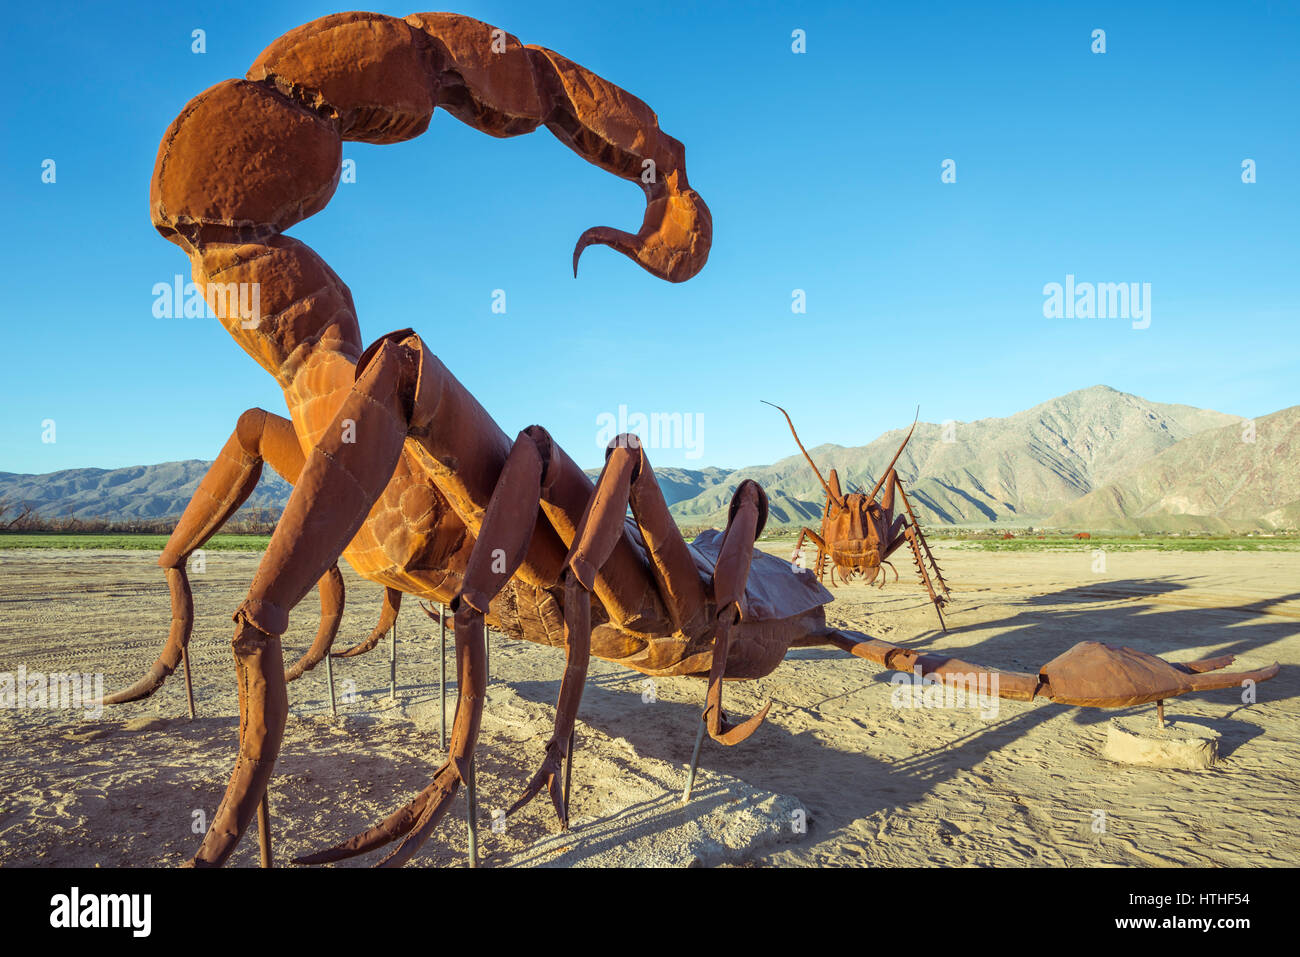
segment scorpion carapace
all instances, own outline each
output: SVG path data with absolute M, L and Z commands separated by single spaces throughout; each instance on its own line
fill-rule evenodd
M 324 863 L 397 843 L 382 864 L 401 864 L 420 849 L 469 775 L 485 700 L 485 624 L 511 637 L 565 649 L 555 723 L 538 770 L 511 811 L 546 789 L 567 827 L 560 785 L 591 655 L 652 675 L 706 678 L 702 725 L 716 741 L 733 745 L 755 732 L 767 711 L 733 722 L 722 711 L 722 679 L 761 678 L 778 666 L 790 647 L 831 644 L 883 665 L 947 677 L 957 669 L 1001 676 L 1001 696 L 1112 706 L 1229 684 L 1258 673 L 1201 675 L 1229 659 L 1174 665 L 1124 649 L 1075 647 L 1032 676 L 984 669 L 827 627 L 823 607 L 833 598 L 813 576 L 753 547 L 767 517 L 767 495 L 751 480 L 735 488 L 725 532 L 708 531 L 687 545 L 677 528 L 644 450 L 633 435 L 614 439 L 595 484 L 539 425 L 510 438 L 413 330 L 400 330 L 364 346 L 350 290 L 315 252 L 282 231 L 323 208 L 339 180 L 343 140 L 391 144 L 423 133 L 436 107 L 495 137 L 519 135 L 544 125 L 582 158 L 643 188 L 648 203 L 637 234 L 599 227 L 582 234 L 574 256 L 593 243 L 609 245 L 658 278 L 679 283 L 701 270 L 708 256 L 712 232 L 708 208 L 687 181 L 682 144 L 660 131 L 656 115 L 642 101 L 553 51 L 529 46 L 481 21 L 446 13 L 394 17 L 356 12 L 329 16 L 293 30 L 262 52 L 245 79 L 220 82 L 195 98 L 166 131 L 150 188 L 154 224 L 190 256 L 194 278 L 212 303 L 251 284 L 259 290 L 260 314 L 213 307 L 229 333 L 282 387 L 290 418 L 248 410 L 188 505 L 159 560 L 172 586 L 173 630 L 148 683 L 174 668 L 189 637 L 190 595 L 183 576 L 186 559 L 248 498 L 266 461 L 295 486 L 246 597 L 235 613 L 234 651 L 241 737 L 231 779 L 193 864 L 206 867 L 226 862 L 264 799 L 284 735 L 288 706 L 281 642 L 291 610 L 321 581 L 325 654 L 343 595 L 336 579 L 338 558 L 386 589 L 380 634 L 405 594 L 450 605 L 454 618 L 458 697 L 447 757 L 424 790 L 374 828 L 301 861 Z M 895 522 L 868 510 L 881 562 L 888 558 Z
M 922 585 L 926 588 L 942 629 L 946 631 L 942 608 L 950 597 L 950 589 L 928 544 L 895 468 L 916 427 L 916 419 L 880 478 L 869 492 L 859 490 L 843 493 L 836 469 L 831 469 L 827 481 L 800 440 L 791 418 L 784 408 L 768 403 L 782 412 L 800 449 L 826 493 L 820 533 L 802 527 L 792 558 L 793 563 L 802 563 L 804 541 L 810 538 L 818 549 L 814 568 L 821 581 L 829 571 L 832 587 L 837 573 L 845 583 L 858 579 L 884 587 L 887 579 L 883 566 L 893 567 L 889 557 L 905 543 L 910 546 L 915 567 Z M 903 510 L 895 516 L 896 496 Z

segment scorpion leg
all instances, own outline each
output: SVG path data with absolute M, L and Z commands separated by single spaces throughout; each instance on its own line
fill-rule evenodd
M 739 620 L 740 600 L 743 596 L 753 554 L 753 546 L 766 520 L 768 507 L 765 493 L 755 481 L 745 480 L 737 489 L 731 505 L 728 523 L 714 573 L 714 595 L 717 607 L 715 622 L 715 643 L 703 718 L 712 739 L 729 746 L 741 743 L 756 731 L 770 710 L 770 699 L 759 713 L 736 726 L 725 720 L 721 705 L 722 684 L 725 674 L 730 628 Z
M 287 628 L 289 611 L 300 602 L 313 583 L 331 567 L 358 530 L 390 478 L 399 459 L 409 423 L 408 391 L 414 391 L 413 369 L 403 364 L 401 353 L 384 343 L 342 402 L 334 422 L 309 455 L 247 596 L 235 615 L 236 629 L 233 648 L 240 685 L 240 749 L 227 790 L 193 863 L 197 866 L 219 866 L 230 856 L 256 810 L 272 774 L 288 715 L 280 637 Z M 457 631 L 458 649 L 469 643 L 468 628 Z
M 403 843 L 380 862 L 377 866 L 399 866 L 407 861 L 425 841 L 450 806 L 460 783 L 471 773 L 470 762 L 478 734 L 486 688 L 486 649 L 483 614 L 467 602 L 462 594 L 456 599 L 454 640 L 456 649 L 458 697 L 448 759 L 438 770 L 430 784 L 408 803 L 368 830 L 323 851 L 295 858 L 293 863 L 307 865 L 328 863 L 363 854 L 405 836 Z
M 561 783 L 561 774 L 572 760 L 570 749 L 577 713 L 584 687 L 590 655 L 590 594 L 573 573 L 565 573 L 565 629 L 566 665 L 558 701 L 554 734 L 546 746 L 546 756 L 542 765 L 529 784 L 524 793 L 507 811 L 507 816 L 527 804 L 546 786 L 549 792 L 562 828 L 567 830 L 569 805 L 567 787 Z
M 329 653 L 341 623 L 345 594 L 344 580 L 336 562 L 316 583 L 321 599 L 321 618 L 316 636 L 308 650 L 285 672 L 285 682 L 292 682 L 321 662 Z
M 708 621 L 705 588 L 666 504 L 648 460 L 635 435 L 621 435 L 612 441 L 597 487 L 570 554 L 569 564 L 582 583 L 590 581 L 624 531 L 624 516 L 629 506 L 645 541 L 655 577 L 670 616 L 679 631 L 691 635 L 712 629 L 715 639 L 705 719 L 711 736 L 726 744 L 737 744 L 753 733 L 767 713 L 770 703 L 756 716 L 736 727 L 724 721 L 721 711 L 721 682 L 726 662 L 730 627 L 736 621 L 751 561 L 753 544 L 767 516 L 767 499 L 760 486 L 749 480 L 742 483 L 733 497 L 727 529 L 714 572 L 715 619 Z
M 402 592 L 391 587 L 386 587 L 379 619 L 370 636 L 366 639 L 345 651 L 333 653 L 331 657 L 346 658 L 361 655 L 373 649 L 381 639 L 393 627 L 400 609 Z
M 368 830 L 326 850 L 298 858 L 296 864 L 327 863 L 362 854 L 402 837 L 399 847 L 380 862 L 381 866 L 403 864 L 421 847 L 447 809 L 461 781 L 466 781 L 478 731 L 486 685 L 486 647 L 484 639 L 484 617 L 494 596 L 511 580 L 526 558 L 537 520 L 544 462 L 538 447 L 526 429 L 514 443 L 496 484 L 466 568 L 461 591 L 451 602 L 455 618 L 459 694 L 448 761 L 441 767 L 428 787 L 395 813 Z M 557 715 L 557 733 L 547 747 L 548 765 L 555 755 L 564 708 Z M 572 713 L 562 739 L 567 746 Z M 585 677 L 585 653 L 582 672 Z
M 465 575 L 462 599 L 484 614 L 492 598 L 514 577 L 526 558 L 543 499 L 551 495 L 552 485 L 544 480 L 555 448 L 548 434 L 538 426 L 532 426 L 517 435 L 491 496 Z M 566 763 L 570 758 L 569 746 L 584 688 L 590 656 L 590 594 L 573 573 L 565 573 L 565 634 L 566 666 L 557 703 L 553 735 L 545 746 L 545 758 L 523 794 L 505 813 L 509 816 L 547 787 L 563 829 L 568 827 L 567 805 L 561 783 Z
M 117 704 L 143 699 L 158 690 L 186 655 L 193 624 L 193 600 L 185 568 L 189 557 L 215 534 L 249 497 L 257 485 L 265 461 L 290 484 L 296 481 L 304 460 L 291 421 L 257 408 L 242 413 L 235 429 L 199 485 L 168 540 L 157 564 L 165 569 L 171 595 L 172 619 L 167 642 L 147 674 L 133 685 L 103 699 L 103 704 Z M 335 566 L 320 579 L 322 606 L 321 625 L 312 649 L 296 666 L 295 678 L 321 659 L 309 660 L 322 645 L 327 648 L 337 628 L 343 605 L 343 581 Z

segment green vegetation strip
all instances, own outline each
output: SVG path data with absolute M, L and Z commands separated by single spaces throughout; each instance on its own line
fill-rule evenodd
M 45 549 L 109 549 L 140 550 L 161 552 L 170 536 L 160 534 L 98 533 L 0 533 L 0 549 L 40 548 Z M 204 545 L 204 550 L 264 552 L 270 540 L 270 535 L 251 535 L 217 534 Z
M 1194 536 L 1098 537 L 1083 540 L 1061 537 L 998 539 L 969 536 L 942 536 L 930 532 L 929 537 L 933 544 L 945 543 L 978 550 L 1000 552 L 1085 551 L 1097 549 L 1112 551 L 1153 550 L 1168 551 L 1300 551 L 1300 536 L 1291 535 L 1271 537 Z M 0 549 L 107 549 L 161 551 L 168 540 L 168 535 L 141 533 L 0 533 Z M 265 551 L 270 539 L 269 535 L 240 534 L 217 534 L 203 548 L 213 551 Z M 760 546 L 794 545 L 794 537 L 766 536 L 760 540 Z
M 1057 538 L 984 539 L 942 539 L 946 541 L 965 541 L 964 547 L 996 552 L 1079 551 L 1103 550 L 1112 551 L 1160 550 L 1167 551 L 1300 551 L 1300 538 L 1290 537 L 1169 536 L 1165 537 L 1094 537 L 1082 540 Z
M 1121 551 L 1155 550 L 1160 551 L 1300 551 L 1300 537 L 1292 535 L 1270 537 L 1256 536 L 1244 537 L 1222 536 L 1095 536 L 1089 539 L 1077 539 L 1058 536 L 1000 539 L 971 536 L 946 536 L 927 531 L 927 538 L 934 545 L 945 544 L 967 549 L 998 552 L 1090 551 L 1094 550 Z M 792 549 L 795 538 L 775 537 L 760 539 L 760 545 L 781 545 L 787 543 Z

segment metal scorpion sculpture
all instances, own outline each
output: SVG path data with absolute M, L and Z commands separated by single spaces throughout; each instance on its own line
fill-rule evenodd
M 339 183 L 343 140 L 393 144 L 424 133 L 437 106 L 478 130 L 503 138 L 545 127 L 588 162 L 644 188 L 648 208 L 637 234 L 593 227 L 578 239 L 572 265 L 590 244 L 609 245 L 660 279 L 682 283 L 703 268 L 712 242 L 710 210 L 687 182 L 683 146 L 660 130 L 656 115 L 637 98 L 564 57 L 469 18 L 441 12 L 395 17 L 356 12 L 328 16 L 288 32 L 258 56 L 245 79 L 220 82 L 192 100 L 164 134 L 151 183 L 154 226 L 190 256 L 194 281 L 208 291 L 229 283 L 259 283 L 262 319 L 250 324 L 228 310 L 221 320 L 232 336 L 283 388 L 289 419 L 256 409 L 243 414 L 161 555 L 172 594 L 173 624 L 164 653 L 142 685 L 157 686 L 180 660 L 191 614 L 185 560 L 249 495 L 265 461 L 295 486 L 235 621 L 233 649 L 239 691 L 240 745 L 226 792 L 192 864 L 211 867 L 226 862 L 262 802 L 285 734 L 287 700 L 281 641 L 291 612 L 318 581 L 323 595 L 322 631 L 308 657 L 325 653 L 343 597 L 337 559 L 387 589 L 386 616 L 399 592 L 449 604 L 454 615 L 458 694 L 447 758 L 423 792 L 369 830 L 299 862 L 329 862 L 398 842 L 380 864 L 401 865 L 420 849 L 469 775 L 485 699 L 485 621 L 509 637 L 564 648 L 566 659 L 553 729 L 538 770 L 511 811 L 547 788 L 565 826 L 559 781 L 592 654 L 651 676 L 694 675 L 708 680 L 702 721 L 714 740 L 734 745 L 752 734 L 769 710 L 734 724 L 722 712 L 722 680 L 764 677 L 793 646 L 834 645 L 889 668 L 944 674 L 990 670 L 829 628 L 822 607 L 833 598 L 812 575 L 752 548 L 768 514 L 765 492 L 750 480 L 735 489 L 726 528 L 685 543 L 671 517 L 644 450 L 627 436 L 614 440 L 595 484 L 538 425 L 509 438 L 415 332 L 393 331 L 364 348 L 350 291 L 315 252 L 283 232 L 323 208 Z M 1112 707 L 1268 677 L 1275 671 L 1206 675 L 1230 658 L 1174 665 L 1141 653 L 1085 641 L 1033 674 L 999 673 L 1003 697 Z

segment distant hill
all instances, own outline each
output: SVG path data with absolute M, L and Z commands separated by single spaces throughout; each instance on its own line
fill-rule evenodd
M 1035 523 L 1185 438 L 1238 420 L 1232 416 L 1182 405 L 1156 403 L 1104 386 L 1095 386 L 1058 397 L 1009 417 L 955 423 L 946 436 L 943 426 L 921 422 L 896 466 L 923 524 Z M 672 508 L 680 523 L 705 525 L 725 522 L 727 504 L 738 483 L 746 477 L 759 481 L 773 498 L 773 522 L 793 522 L 820 515 L 824 492 L 791 438 L 794 454 L 772 465 L 745 468 Z M 843 485 L 852 482 L 869 487 L 878 479 L 905 435 L 907 428 L 898 428 L 859 448 L 825 444 L 809 451 L 824 474 L 836 467 Z M 773 428 L 787 432 L 785 420 L 773 409 Z
M 154 519 L 181 515 L 211 463 L 200 460 L 186 460 L 153 465 L 111 469 L 88 468 L 65 470 L 40 475 L 0 473 L 0 500 L 12 507 L 20 503 L 33 505 L 40 517 L 48 519 L 62 518 L 127 520 L 132 519 Z M 292 488 L 269 468 L 264 468 L 260 482 L 245 507 L 268 507 L 278 512 L 287 501 Z
M 666 501 L 670 507 L 679 502 L 691 499 L 705 489 L 725 480 L 732 470 L 714 467 L 697 470 L 669 467 L 654 467 L 655 475 Z M 584 470 L 594 480 L 599 476 L 600 468 Z
M 1057 511 L 1049 518 L 1049 524 L 1117 530 L 1158 531 L 1205 530 L 1222 531 L 1300 527 L 1300 406 L 1294 406 L 1256 420 L 1252 437 L 1240 422 L 1185 438 L 1111 482 Z
M 1255 443 L 1242 442 L 1242 420 L 1219 412 L 1150 401 L 1101 385 L 1066 394 L 1011 416 L 943 425 L 921 422 L 897 466 L 923 523 L 936 525 L 1029 524 L 1085 529 L 1198 530 L 1293 527 L 1300 523 L 1300 406 L 1257 419 Z M 193 460 L 119 469 L 76 469 L 39 475 L 0 474 L 0 501 L 11 507 L 30 502 L 42 518 L 131 520 L 178 517 L 210 463 Z M 818 523 L 825 494 L 791 438 L 793 454 L 773 464 L 739 469 L 661 467 L 655 471 L 673 514 L 682 526 L 723 526 L 733 490 L 745 477 L 759 481 L 769 493 L 772 527 Z M 825 445 L 809 450 L 824 473 L 836 467 L 844 484 L 872 485 L 907 432 L 901 426 L 860 447 Z M 247 507 L 281 510 L 292 489 L 267 468 Z M 787 434 L 785 420 L 773 409 L 771 429 Z

